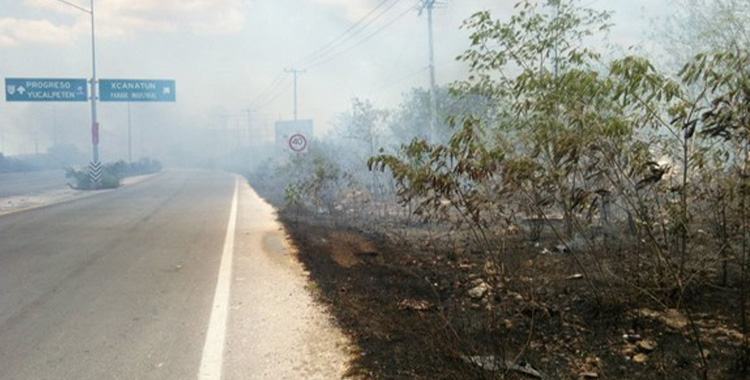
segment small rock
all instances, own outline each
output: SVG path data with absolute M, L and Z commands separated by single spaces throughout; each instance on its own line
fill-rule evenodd
M 398 305 L 401 310 L 423 311 L 427 311 L 433 309 L 433 305 L 429 302 L 425 300 L 405 299 L 398 303 Z
M 645 353 L 649 353 L 654 351 L 655 350 L 657 345 L 655 341 L 649 340 L 640 340 L 636 342 L 636 344 L 637 348 L 641 351 Z
M 661 314 L 657 311 L 651 310 L 646 308 L 638 310 L 638 314 L 641 316 L 653 319 L 657 319 L 661 318 Z
M 493 263 L 489 261 L 485 263 L 484 268 L 484 273 L 489 276 L 495 276 L 498 272 L 497 266 Z
M 518 293 L 510 291 L 509 293 L 508 291 L 508 297 L 520 301 L 524 301 L 524 299 L 522 295 Z
M 479 300 L 483 298 L 489 291 L 490 290 L 490 286 L 484 282 L 481 282 L 468 291 L 468 295 L 471 299 L 475 300 Z
M 643 353 L 638 353 L 640 354 L 636 354 L 633 358 L 633 361 L 637 363 L 645 363 L 649 359 L 648 355 L 647 355 Z
M 711 354 L 710 350 L 706 349 L 703 349 L 702 352 L 702 357 L 705 359 L 710 359 L 711 355 Z
M 631 358 L 636 352 L 636 348 L 635 346 L 631 344 L 627 344 L 621 351 L 621 354 L 626 357 L 629 358 Z
M 465 271 L 467 271 L 473 268 L 473 265 L 464 263 L 460 263 L 458 266 L 460 270 Z
M 687 320 L 678 310 L 674 309 L 668 309 L 663 315 L 664 323 L 671 328 L 676 329 L 681 329 L 685 328 L 688 324 Z
M 598 379 L 599 377 L 598 373 L 594 372 L 584 372 L 579 375 L 580 380 L 581 379 Z
M 513 322 L 509 319 L 504 319 L 503 322 L 504 327 L 509 330 L 513 328 L 514 326 Z
M 482 278 L 474 276 L 472 280 L 470 282 L 471 287 L 476 287 L 481 285 L 485 283 L 485 282 Z
M 569 252 L 567 245 L 563 244 L 559 244 L 555 246 L 554 251 L 560 253 L 565 253 Z
M 637 334 L 623 334 L 623 340 L 630 343 L 634 343 L 641 339 L 641 336 Z

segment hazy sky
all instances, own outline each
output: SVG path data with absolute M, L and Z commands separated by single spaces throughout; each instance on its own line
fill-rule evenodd
M 368 98 L 377 106 L 394 107 L 411 87 L 427 87 L 427 18 L 416 11 L 419 0 L 95 0 L 98 78 L 106 79 L 175 79 L 177 84 L 177 103 L 133 104 L 131 110 L 135 154 L 156 154 L 174 141 L 199 136 L 199 131 L 219 131 L 229 128 L 253 129 L 253 135 L 236 134 L 236 139 L 268 139 L 274 120 L 292 118 L 292 75 L 283 73 L 285 68 L 308 69 L 299 78 L 299 118 L 314 118 L 316 131 L 326 131 L 335 114 L 347 111 L 352 97 Z M 91 71 L 90 15 L 55 0 L 0 0 L 0 73 L 2 77 L 90 78 Z M 41 152 L 54 142 L 74 143 L 87 152 L 89 148 L 90 113 L 88 104 L 8 103 L 0 101 L 0 151 L 10 154 Z M 454 58 L 468 46 L 467 31 L 458 30 L 461 22 L 477 10 L 490 9 L 497 16 L 509 15 L 516 0 L 446 0 L 435 12 L 435 52 L 438 83 L 447 84 L 461 77 L 466 71 Z M 666 12 L 665 0 L 592 0 L 588 6 L 616 11 L 612 40 L 624 46 L 645 44 L 644 32 L 651 25 L 648 19 Z M 103 161 L 124 157 L 127 132 L 127 105 L 122 103 L 100 103 Z M 379 5 L 374 15 L 383 14 L 358 34 L 332 51 L 333 55 L 314 55 Z M 67 0 L 88 9 L 90 0 Z

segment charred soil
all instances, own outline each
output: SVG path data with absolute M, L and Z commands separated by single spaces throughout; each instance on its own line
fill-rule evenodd
M 299 250 L 300 259 L 308 269 L 318 296 L 328 306 L 338 322 L 361 350 L 352 361 L 349 373 L 353 378 L 412 379 L 734 379 L 748 378 L 746 363 L 740 362 L 743 337 L 736 319 L 737 294 L 728 289 L 704 284 L 684 293 L 683 308 L 674 309 L 633 290 L 638 285 L 606 283 L 601 279 L 579 273 L 573 254 L 546 249 L 543 243 L 530 244 L 520 237 L 507 244 L 503 279 L 497 280 L 483 253 L 464 246 L 449 243 L 461 239 L 440 239 L 435 226 L 419 225 L 337 224 L 326 218 L 282 214 L 282 220 Z

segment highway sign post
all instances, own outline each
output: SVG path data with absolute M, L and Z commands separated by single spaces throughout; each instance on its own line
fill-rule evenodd
M 87 82 L 86 79 L 37 78 L 5 78 L 5 89 L 6 101 L 11 102 L 88 102 Z
M 99 101 L 108 102 L 176 102 L 176 85 L 174 80 L 161 80 L 113 79 L 101 79 L 99 82 Z

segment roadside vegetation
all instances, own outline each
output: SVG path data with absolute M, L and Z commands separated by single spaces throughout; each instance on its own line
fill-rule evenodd
M 49 148 L 46 153 L 16 156 L 9 157 L 0 152 L 0 172 L 23 172 L 45 170 L 54 170 L 61 169 L 86 162 L 87 156 L 79 151 L 73 144 L 58 144 Z
M 28 171 L 33 170 L 33 167 L 28 163 L 22 160 L 17 159 L 9 157 L 5 157 L 1 152 L 0 154 L 0 172 L 13 172 Z
M 109 163 L 102 165 L 102 175 L 101 180 L 98 184 L 92 182 L 89 167 L 83 167 L 78 169 L 69 167 L 66 171 L 66 177 L 72 180 L 71 187 L 81 190 L 110 189 L 119 187 L 122 179 L 127 177 L 141 175 L 156 173 L 162 171 L 162 164 L 157 160 L 153 160 L 149 158 L 143 158 L 138 161 L 132 163 L 128 163 L 122 160 L 113 163 Z
M 576 2 L 551 2 L 545 6 L 522 0 L 509 20 L 501 22 L 485 11 L 474 15 L 462 25 L 472 33 L 467 50 L 458 58 L 470 68 L 470 76 L 438 92 L 439 124 L 430 132 L 429 93 L 418 89 L 405 96 L 402 108 L 381 110 L 366 101 L 356 98 L 331 135 L 314 142 L 307 154 L 269 160 L 248 176 L 255 189 L 279 207 L 321 296 L 362 350 L 354 363 L 353 376 L 395 379 L 527 378 L 562 379 L 750 379 L 749 301 L 750 255 L 750 55 L 742 23 L 724 23 L 728 7 L 735 4 L 736 12 L 748 11 L 732 2 L 685 2 L 682 18 L 701 17 L 703 32 L 681 43 L 684 60 L 672 72 L 641 56 L 604 56 L 597 50 L 609 27 L 609 15 L 582 7 Z

